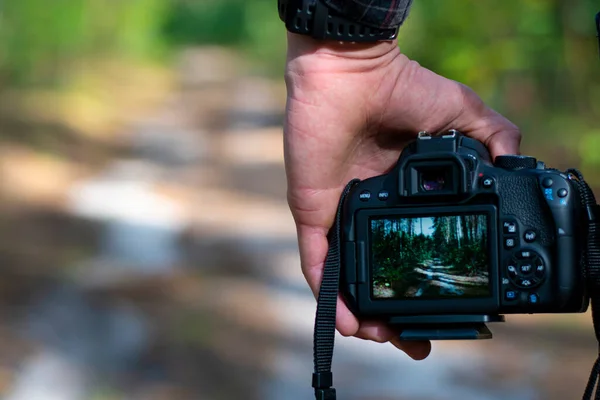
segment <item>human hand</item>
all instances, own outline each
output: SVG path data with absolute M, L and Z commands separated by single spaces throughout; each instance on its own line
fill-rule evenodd
M 326 43 L 303 36 L 288 33 L 288 54 L 285 79 L 288 93 L 284 131 L 286 172 L 288 181 L 288 201 L 296 223 L 303 273 L 314 294 L 318 295 L 325 260 L 328 250 L 327 233 L 332 225 L 343 187 L 353 178 L 363 179 L 387 173 L 396 162 L 404 145 L 420 131 L 434 132 L 455 129 L 486 144 L 493 157 L 505 154 L 518 154 L 521 136 L 518 128 L 498 113 L 488 108 L 476 94 L 465 86 L 435 74 L 403 55 L 395 42 L 381 42 L 376 44 Z M 383 323 L 357 320 L 339 296 L 336 327 L 341 334 L 383 343 L 389 341 L 415 359 L 423 359 L 430 353 L 430 342 L 401 342 L 394 331 Z

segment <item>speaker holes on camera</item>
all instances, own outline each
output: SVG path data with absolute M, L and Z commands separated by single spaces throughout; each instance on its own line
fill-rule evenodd
M 473 171 L 475 167 L 475 163 L 474 162 L 471 158 L 467 157 L 463 157 L 463 161 L 464 160 L 467 167 L 469 171 Z

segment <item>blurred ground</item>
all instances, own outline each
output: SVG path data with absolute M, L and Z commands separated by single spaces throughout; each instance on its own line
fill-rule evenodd
M 313 298 L 300 273 L 293 222 L 286 205 L 281 132 L 284 92 L 283 84 L 246 75 L 233 55 L 218 49 L 200 48 L 184 53 L 176 73 L 143 110 L 131 110 L 112 135 L 99 136 L 77 130 L 76 112 L 34 117 L 14 113 L 14 98 L 1 104 L 3 141 L 0 151 L 1 202 L 0 217 L 0 263 L 4 278 L 0 284 L 0 395 L 7 400 L 147 399 L 216 400 L 226 399 L 297 400 L 311 398 Z M 491 327 L 495 334 L 493 341 L 436 343 L 430 358 L 416 363 L 390 346 L 338 337 L 333 371 L 341 400 L 433 400 L 462 399 L 562 400 L 580 398 L 597 351 L 589 316 L 511 316 L 506 324 Z M 40 144 L 70 156 L 56 159 L 51 151 L 37 152 L 35 144 Z M 547 160 L 561 149 L 547 148 Z M 127 101 L 113 93 L 115 102 Z

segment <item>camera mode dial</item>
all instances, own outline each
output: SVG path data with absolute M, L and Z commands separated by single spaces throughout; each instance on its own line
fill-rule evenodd
M 509 170 L 530 169 L 535 169 L 537 166 L 537 162 L 536 158 L 528 156 L 514 155 L 503 155 L 495 158 L 494 165 L 500 168 Z

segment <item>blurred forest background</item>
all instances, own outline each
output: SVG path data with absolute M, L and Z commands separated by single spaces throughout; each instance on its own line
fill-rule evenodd
M 497 4 L 487 1 L 458 0 L 451 2 L 436 0 L 420 0 L 415 2 L 411 15 L 400 33 L 401 47 L 406 54 L 436 72 L 471 86 L 490 104 L 516 122 L 524 130 L 526 149 L 544 156 L 557 148 L 571 153 L 570 161 L 582 161 L 588 169 L 600 164 L 599 116 L 600 112 L 600 78 L 593 19 L 599 3 L 593 0 L 513 0 Z M 85 107 L 108 108 L 97 95 L 111 91 L 102 66 L 120 64 L 128 71 L 168 65 L 183 47 L 211 44 L 230 47 L 250 61 L 255 72 L 281 78 L 286 40 L 271 0 L 208 0 L 198 1 L 176 0 L 133 0 L 125 2 L 112 2 L 104 0 L 57 0 L 49 10 L 43 0 L 3 1 L 1 12 L 0 38 L 3 44 L 0 60 L 0 84 L 3 89 L 41 90 L 80 94 L 87 101 L 77 102 L 78 110 L 86 114 Z
M 0 397 L 10 400 L 149 399 L 309 399 L 314 300 L 300 273 L 294 227 L 286 205 L 281 133 L 285 96 L 283 77 L 286 37 L 273 0 L 52 0 L 0 0 L 0 269 Z M 557 168 L 580 167 L 596 190 L 600 190 L 600 73 L 593 17 L 600 9 L 598 0 L 417 0 L 400 33 L 401 50 L 427 68 L 468 85 L 524 131 L 523 150 Z M 581 393 L 596 350 L 589 316 L 516 316 L 494 330 L 494 342 L 436 344 L 432 358 L 416 364 L 390 348 L 340 337 L 336 381 L 341 396 L 350 400 L 421 399 L 466 399 L 563 400 Z

